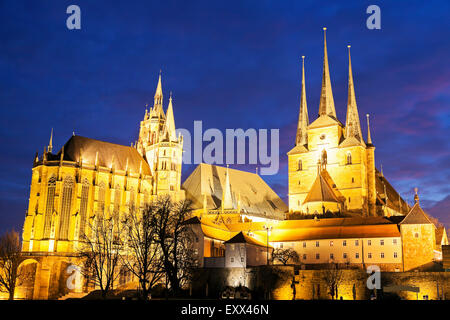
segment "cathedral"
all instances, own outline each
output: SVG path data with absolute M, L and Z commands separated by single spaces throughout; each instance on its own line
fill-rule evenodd
M 17 296 L 28 299 L 57 299 L 68 292 L 64 285 L 67 278 L 66 270 L 69 265 L 77 263 L 77 251 L 89 225 L 106 218 L 118 219 L 133 208 L 142 208 L 160 195 L 170 195 L 174 200 L 191 199 L 193 204 L 193 217 L 187 222 L 198 236 L 194 246 L 200 268 L 230 268 L 264 265 L 269 259 L 269 253 L 278 248 L 291 248 L 298 252 L 303 267 L 325 265 L 331 261 L 361 266 L 376 264 L 386 271 L 408 271 L 438 260 L 442 244 L 449 244 L 445 232 L 435 226 L 419 206 L 419 195 L 411 208 L 375 166 L 375 146 L 370 135 L 369 116 L 367 115 L 367 136 L 363 137 L 356 99 L 349 48 L 347 117 L 344 124 L 337 119 L 331 84 L 326 41 L 324 37 L 323 75 L 318 117 L 310 123 L 306 98 L 305 67 L 303 58 L 300 106 L 296 136 L 292 138 L 293 148 L 288 153 L 288 207 L 257 173 L 251 173 L 210 164 L 200 164 L 185 181 L 181 181 L 183 145 L 183 137 L 176 132 L 173 102 L 170 96 L 166 111 L 163 105 L 163 93 L 161 73 L 158 80 L 152 108 L 146 111 L 140 125 L 138 140 L 126 146 L 74 135 L 57 151 L 53 149 L 53 132 L 42 154 L 36 154 L 33 164 L 28 208 L 24 223 L 22 237 L 24 260 L 21 267 L 32 270 L 33 278 L 28 285 L 18 289 Z M 244 256 L 236 256 L 236 247 L 246 248 Z M 78 287 L 78 293 L 86 289 Z

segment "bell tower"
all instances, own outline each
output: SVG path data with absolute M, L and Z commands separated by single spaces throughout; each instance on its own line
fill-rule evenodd
M 146 109 L 143 121 L 141 120 L 139 137 L 136 146 L 137 150 L 146 160 L 150 167 L 153 178 L 153 195 L 167 194 L 171 194 L 175 195 L 175 199 L 181 199 L 181 178 L 183 137 L 180 135 L 177 136 L 175 126 L 172 95 L 170 95 L 168 107 L 166 113 L 164 113 L 163 106 L 163 98 L 161 72 L 160 73 L 154 99 L 154 104 L 150 111 Z

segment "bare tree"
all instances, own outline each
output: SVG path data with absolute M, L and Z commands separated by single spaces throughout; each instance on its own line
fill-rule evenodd
M 21 251 L 20 238 L 18 232 L 13 230 L 3 234 L 0 238 L 0 291 L 9 293 L 9 300 L 13 300 L 16 286 L 18 279 L 22 277 L 20 269 L 19 271 L 19 266 L 22 260 L 21 255 Z
M 107 294 L 114 287 L 114 282 L 119 275 L 121 256 L 123 254 L 122 228 L 117 223 L 117 219 L 110 218 L 105 219 L 101 218 L 96 219 L 95 223 L 90 224 L 90 232 L 82 237 L 82 242 L 79 251 L 79 255 L 82 260 L 81 274 L 92 284 L 99 287 L 101 291 L 102 298 L 106 298 Z
M 292 263 L 297 263 L 299 260 L 299 256 L 297 252 L 294 250 L 289 248 L 287 249 L 276 249 L 273 251 L 272 258 L 273 260 L 277 260 L 280 262 L 284 265 L 285 265 L 290 261 L 294 262 Z
M 328 292 L 333 300 L 338 298 L 338 289 L 343 280 L 343 270 L 339 268 L 338 264 L 333 262 L 332 262 L 328 264 L 327 268 L 324 269 L 324 275 L 323 279 L 328 289 Z
M 153 228 L 155 228 L 155 241 L 159 246 L 162 253 L 164 272 L 170 284 L 172 290 L 175 295 L 179 294 L 182 287 L 186 285 L 190 279 L 192 274 L 192 270 L 197 264 L 192 246 L 194 235 L 192 229 L 183 222 L 190 217 L 192 210 L 191 201 L 185 200 L 174 203 L 169 196 L 165 196 L 157 200 L 157 208 L 152 217 Z
M 149 297 L 152 287 L 160 281 L 164 274 L 162 254 L 160 246 L 156 241 L 156 229 L 152 219 L 159 207 L 154 203 L 147 204 L 141 213 L 133 208 L 126 217 L 125 224 L 126 255 L 123 256 L 123 264 L 128 270 L 138 278 L 141 296 L 145 301 Z

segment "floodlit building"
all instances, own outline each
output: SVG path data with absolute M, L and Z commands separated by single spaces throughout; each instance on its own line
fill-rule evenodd
M 138 140 L 128 146 L 119 145 L 73 134 L 59 151 L 53 151 L 53 132 L 42 154 L 36 154 L 33 163 L 29 201 L 23 228 L 23 253 L 27 258 L 20 267 L 29 269 L 32 278 L 16 295 L 29 299 L 56 299 L 67 291 L 64 286 L 68 266 L 79 263 L 76 255 L 83 235 L 89 232 L 89 226 L 103 219 L 112 219 L 120 224 L 120 218 L 134 208 L 139 210 L 160 195 L 170 195 L 174 200 L 191 199 L 193 206 L 193 217 L 184 223 L 189 224 L 196 235 L 192 245 L 197 256 L 200 268 L 244 268 L 272 263 L 272 251 L 279 249 L 291 249 L 298 254 L 301 268 L 320 268 L 332 263 L 363 268 L 369 265 L 378 265 L 384 271 L 404 271 L 418 269 L 442 258 L 442 248 L 447 248 L 448 240 L 445 230 L 434 225 L 420 207 L 417 192 L 412 209 L 375 166 L 375 147 L 370 135 L 369 118 L 366 140 L 362 134 L 357 105 L 349 50 L 349 68 L 347 114 L 345 124 L 338 120 L 332 92 L 326 41 L 325 37 L 322 90 L 317 118 L 310 124 L 306 99 L 305 67 L 303 62 L 300 108 L 294 146 L 288 153 L 288 207 L 258 174 L 209 164 L 200 164 L 185 181 L 181 183 L 183 137 L 176 134 L 172 96 L 164 112 L 161 75 L 159 76 L 153 107 L 146 111 L 140 127 Z M 84 290 L 80 285 L 74 291 Z

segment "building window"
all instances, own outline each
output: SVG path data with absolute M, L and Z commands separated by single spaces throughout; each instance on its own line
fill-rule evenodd
M 348 152 L 347 154 L 346 161 L 347 159 L 347 164 L 352 164 L 352 156 L 350 152 Z
M 334 258 L 334 254 L 332 253 L 330 253 L 330 259 L 333 260 Z
M 397 243 L 397 239 L 393 239 L 393 244 L 396 245 Z
M 299 179 L 298 184 L 299 185 L 301 185 L 301 181 Z
M 303 248 L 306 248 L 306 242 L 303 242 Z
M 88 180 L 84 179 L 81 192 L 80 211 L 80 221 L 78 239 L 82 239 L 85 233 L 85 225 L 87 213 L 88 200 L 89 192 L 90 185 Z
M 348 200 L 349 204 L 351 202 L 351 198 L 349 196 Z
M 346 246 L 347 244 L 346 240 L 343 240 L 343 246 Z
M 380 240 L 380 245 L 383 246 L 384 246 L 384 240 L 382 240 L 384 239 Z
M 347 253 L 343 253 L 343 258 L 346 259 L 347 259 Z
M 372 257 L 372 253 L 368 253 L 368 258 L 371 259 Z
M 307 255 L 305 254 L 303 254 L 303 260 L 306 260 L 307 259 Z
M 333 241 L 330 241 L 330 246 L 331 248 L 334 244 Z
M 244 257 L 241 257 L 241 262 L 244 262 Z
M 233 263 L 234 263 L 234 257 L 231 257 L 230 261 Z
M 384 253 L 382 253 L 384 252 L 380 253 L 380 257 L 383 258 L 384 258 Z
M 397 258 L 398 256 L 397 252 L 394 252 L 393 256 L 395 257 L 393 258 Z
M 359 246 L 359 240 L 355 240 L 355 246 Z
M 371 246 L 371 240 L 368 240 L 367 242 L 368 246 Z
M 352 183 L 354 183 L 354 177 L 352 177 Z
M 322 156 L 321 161 L 322 165 L 326 165 L 327 163 L 327 154 L 326 150 L 323 150 L 322 152 Z
M 48 182 L 47 195 L 47 199 L 45 211 L 44 230 L 44 238 L 50 238 L 51 222 L 52 217 L 54 209 L 54 202 L 56 183 L 56 179 L 55 177 L 51 177 Z
M 359 252 L 355 253 L 355 258 L 358 259 L 359 259 L 359 253 L 357 253 Z
M 316 253 L 316 260 L 319 260 L 320 258 L 320 254 L 318 253 Z
M 59 235 L 59 239 L 68 240 L 69 226 L 70 222 L 72 197 L 73 193 L 73 188 L 74 182 L 72 177 L 67 177 L 64 181 L 62 196 L 62 201 L 60 221 Z
M 231 244 L 231 250 L 235 250 L 235 245 L 233 244 Z
M 416 232 L 415 234 L 415 238 L 419 238 L 419 233 Z
M 319 241 L 316 241 L 315 246 L 318 247 L 319 247 Z
M 105 188 L 105 184 L 106 183 L 102 182 L 99 184 L 98 197 L 98 204 L 97 209 L 99 213 L 99 216 L 102 217 L 105 209 L 105 192 L 106 192 Z
M 298 160 L 298 165 L 297 170 L 300 171 L 302 170 L 302 160 Z
M 428 300 L 429 299 L 428 295 L 423 295 L 423 300 Z

